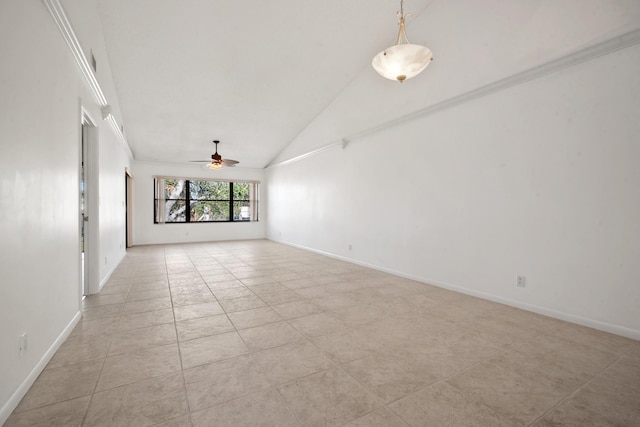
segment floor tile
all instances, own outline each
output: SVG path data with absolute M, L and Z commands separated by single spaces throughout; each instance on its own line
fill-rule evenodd
M 184 370 L 185 382 L 191 411 L 197 411 L 217 404 L 253 393 L 270 387 L 270 383 L 260 367 L 249 354 Z
M 371 412 L 344 425 L 344 427 L 409 427 L 402 419 L 384 407 Z
M 302 297 L 294 291 L 288 290 L 274 292 L 260 295 L 261 299 L 269 305 L 277 305 L 300 300 Z
M 270 307 L 262 307 L 260 308 L 240 311 L 228 314 L 229 318 L 237 329 L 244 329 L 281 321 L 283 320 L 281 316 Z
M 508 363 L 504 363 L 501 359 L 483 362 L 447 380 L 449 384 L 454 386 L 464 394 L 492 408 L 497 412 L 510 419 L 526 425 L 534 421 L 548 409 L 558 403 L 566 394 L 553 388 L 545 379 L 532 376 L 527 373 L 520 373 L 509 369 Z M 513 396 L 519 396 L 515 400 Z
M 564 323 L 561 327 L 552 330 L 547 333 L 562 337 L 572 342 L 588 346 L 600 350 L 604 350 L 619 355 L 623 355 L 634 349 L 638 342 L 625 337 L 615 335 L 583 326 L 568 323 Z
M 178 417 L 155 425 L 155 427 L 192 427 L 192 425 L 190 415 L 186 415 L 184 416 Z
M 308 337 L 313 337 L 323 335 L 342 330 L 347 329 L 347 326 L 339 318 L 328 313 L 317 313 L 309 316 L 301 317 L 289 320 L 290 324 L 299 331 Z
M 398 415 L 412 427 L 429 426 L 483 427 L 487 426 L 498 427 L 517 426 L 520 425 L 502 416 L 495 411 L 472 398 L 466 396 L 458 390 L 446 383 L 440 382 L 427 387 L 389 405 L 390 409 Z
M 331 359 L 339 363 L 344 363 L 365 357 L 374 353 L 376 346 L 366 339 L 357 331 L 353 329 L 348 329 L 332 333 L 311 338 L 314 345 L 321 350 Z
M 335 293 L 328 290 L 327 291 L 329 294 L 326 296 L 317 298 L 313 298 L 313 302 L 324 310 L 335 311 L 349 307 L 357 305 L 361 302 L 356 294 L 350 293 L 335 294 Z M 304 289 L 296 292 L 302 292 L 306 290 Z
M 79 338 L 77 339 L 88 338 L 95 336 L 108 336 L 113 334 L 117 329 L 119 318 L 117 317 L 108 317 L 104 318 L 92 320 L 82 319 L 73 330 L 69 337 L 70 339 Z
M 177 322 L 200 317 L 205 317 L 224 314 L 224 311 L 217 301 L 184 306 L 176 306 L 172 309 L 175 315 L 175 321 Z
M 92 320 L 101 319 L 109 317 L 116 317 L 121 315 L 124 305 L 125 304 L 111 304 L 113 305 L 100 306 L 96 307 L 84 308 L 82 310 L 82 320 Z
M 198 286 L 204 286 L 205 282 L 197 272 L 192 272 L 182 275 L 170 275 L 169 280 L 169 284 L 172 289 L 177 288 L 194 288 Z
M 289 289 L 284 286 L 271 277 L 266 277 L 267 281 L 265 283 L 247 284 L 245 283 L 254 293 L 260 296 L 269 293 L 285 291 Z M 254 278 L 252 279 L 248 279 L 248 281 L 254 281 L 260 278 Z M 243 282 L 247 282 L 246 278 Z
M 226 313 L 230 313 L 239 311 L 252 309 L 266 306 L 263 300 L 257 296 L 253 295 L 254 296 L 248 296 L 225 300 L 221 300 L 220 303 L 225 311 Z
M 277 427 L 289 427 L 300 426 L 285 405 L 279 395 L 271 389 L 226 402 L 204 410 L 192 413 L 192 422 L 194 427 L 208 427 L 212 426 L 227 427 L 250 426 Z
M 309 301 L 303 301 L 297 301 L 276 305 L 272 307 L 282 318 L 287 319 L 292 319 L 306 316 L 314 314 L 323 312 L 324 310 L 318 306 Z
M 168 281 L 165 276 L 164 280 L 150 281 L 138 282 L 140 281 L 133 281 L 131 287 L 129 291 L 130 293 L 134 292 L 155 291 L 163 291 L 165 292 L 169 290 L 169 286 Z
M 86 308 L 95 307 L 114 304 L 119 304 L 124 303 L 127 298 L 127 293 L 122 293 L 120 294 L 99 294 L 89 295 L 84 298 L 82 302 L 82 307 Z
M 329 359 L 319 350 L 308 341 L 302 341 L 295 343 L 289 344 L 255 353 L 255 359 L 266 374 L 272 384 L 279 384 L 283 383 L 330 368 L 335 364 Z
M 640 391 L 607 376 L 603 373 L 590 382 L 569 398 L 565 400 L 555 407 L 533 425 L 537 427 L 566 426 L 584 427 L 607 426 L 633 426 L 640 425 Z
M 174 306 L 184 306 L 196 304 L 213 303 L 217 301 L 210 291 L 207 291 L 207 293 L 185 293 L 173 294 L 171 299 Z
M 241 281 L 236 279 L 231 275 L 232 279 L 223 281 L 213 281 L 207 280 L 207 285 L 211 291 L 215 293 L 218 290 L 222 290 L 241 287 L 246 287 Z
M 150 348 L 131 353 L 114 356 L 106 359 L 101 373 L 98 382 L 96 390 L 100 391 L 172 373 L 180 370 L 180 361 L 178 351 L 178 347 L 176 343 L 167 345 Z
M 202 317 L 180 321 L 175 324 L 180 341 L 184 341 L 211 335 L 214 335 L 226 332 L 230 332 L 234 330 L 234 327 L 226 315 L 222 314 L 221 315 Z
M 85 424 L 87 426 L 109 426 L 122 425 L 151 426 L 177 417 L 188 413 L 188 407 L 181 373 L 152 379 L 96 393 L 93 398 L 89 407 Z
M 111 334 L 102 335 L 96 334 L 89 336 L 82 336 L 70 337 L 62 344 L 49 363 L 48 368 L 58 367 L 90 360 L 101 359 L 107 356 L 111 340 Z
M 259 285 L 272 284 L 276 284 L 277 280 L 270 276 L 255 276 L 252 274 L 250 274 L 249 277 L 245 277 L 241 278 L 242 283 L 247 286 L 251 287 Z M 238 273 L 238 277 L 246 276 L 245 275 Z
M 177 342 L 175 327 L 173 323 L 168 323 L 155 326 L 148 327 L 124 331 L 119 332 L 113 335 L 109 349 L 108 356 L 112 356 L 125 353 L 129 353 L 139 351 L 157 346 L 165 345 Z
M 249 348 L 253 351 L 258 351 L 298 341 L 306 340 L 304 336 L 286 322 L 278 322 L 246 329 L 239 330 L 238 332 Z
M 236 287 L 224 289 L 214 290 L 213 293 L 218 300 L 230 299 L 243 297 L 248 296 L 252 296 L 256 294 L 248 288 L 244 286 L 239 286 L 241 287 Z
M 304 278 L 300 278 L 291 280 L 281 281 L 281 284 L 289 289 L 293 290 L 316 286 L 319 284 L 313 280 L 315 279 L 307 277 Z
M 101 295 L 114 294 L 127 294 L 132 286 L 126 280 L 121 283 L 115 283 L 110 284 L 110 283 L 105 284 L 100 292 Z
M 127 314 L 120 316 L 117 328 L 120 331 L 125 331 L 170 323 L 174 323 L 174 316 L 171 308 L 167 308 L 159 310 L 150 311 L 139 313 Z
M 2 427 L 70 427 L 81 426 L 85 414 L 90 401 L 90 396 L 86 396 L 75 399 L 69 400 L 21 413 L 13 413 Z
M 379 320 L 382 316 L 382 304 L 370 302 L 372 303 L 360 304 L 336 310 L 332 313 L 346 325 L 353 327 Z
M 419 365 L 409 363 L 404 359 L 393 355 L 375 354 L 347 363 L 342 366 L 345 371 L 378 397 L 378 398 L 387 403 L 394 401 L 430 384 L 438 380 L 440 376 L 432 369 L 425 367 L 426 362 Z
M 607 378 L 622 386 L 625 386 L 640 391 L 640 363 L 635 359 L 631 357 L 623 356 L 605 370 L 600 373 L 600 377 Z
M 201 273 L 201 276 L 205 282 L 210 283 L 208 282 L 216 283 L 221 282 L 225 282 L 237 280 L 235 276 L 231 273 L 225 271 L 223 272 L 221 268 L 220 271 L 204 274 Z
M 376 345 L 378 350 L 383 351 L 390 348 L 404 346 L 417 346 L 432 343 L 435 335 L 439 334 L 448 329 L 447 321 L 434 317 L 415 319 L 409 319 L 395 317 L 391 318 L 386 318 L 354 328 L 360 332 L 363 336 Z
M 123 314 L 140 313 L 148 311 L 152 311 L 164 309 L 172 307 L 171 299 L 167 296 L 167 297 L 156 298 L 147 300 L 139 301 L 132 301 L 125 303 L 124 307 L 122 311 Z
M 183 369 L 210 363 L 248 353 L 250 351 L 236 332 L 231 332 L 180 342 L 180 351 Z
M 96 360 L 69 365 L 67 365 L 57 368 L 48 368 L 43 371 L 29 390 L 16 409 L 16 412 L 22 412 L 59 402 L 92 394 L 96 385 L 103 364 L 103 360 Z
M 275 387 L 283 397 L 287 405 L 294 413 L 303 426 L 339 426 L 356 419 L 381 406 L 380 402 L 370 393 L 338 368 L 330 369 Z
M 139 301 L 158 298 L 169 297 L 170 293 L 168 288 L 159 288 L 161 289 L 141 290 L 132 290 L 127 296 L 126 302 L 135 301 Z
M 569 394 L 587 382 L 596 374 L 619 358 L 610 353 L 561 342 L 561 338 L 541 336 L 530 342 L 514 347 L 491 359 L 499 364 L 520 374 L 535 377 L 545 382 L 556 391 L 565 394 Z

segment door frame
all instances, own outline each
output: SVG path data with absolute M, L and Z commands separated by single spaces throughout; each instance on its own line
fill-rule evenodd
M 99 245 L 99 237 L 98 228 L 99 224 L 98 163 L 98 138 L 99 132 L 96 122 L 85 108 L 81 107 L 80 158 L 79 173 L 83 173 L 80 168 L 84 167 L 84 198 L 85 208 L 84 213 L 86 220 L 79 211 L 80 226 L 79 233 L 84 229 L 84 265 L 82 265 L 82 248 L 80 248 L 81 265 L 80 270 L 80 280 L 81 292 L 83 296 L 99 292 L 99 255 L 98 251 Z M 78 176 L 80 181 L 83 176 Z M 83 238 L 81 233 L 78 238 Z
M 129 169 L 125 166 L 125 248 L 129 248 L 133 246 L 133 176 Z

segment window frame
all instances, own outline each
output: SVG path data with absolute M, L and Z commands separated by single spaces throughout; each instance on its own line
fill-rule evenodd
M 260 181 L 252 180 L 239 180 L 185 177 L 153 176 L 154 196 L 153 206 L 154 224 L 182 224 L 205 223 L 244 223 L 259 222 Z M 219 183 L 229 183 L 229 199 L 191 199 L 191 182 L 201 182 L 205 181 Z M 220 220 L 205 220 L 199 221 L 191 219 L 191 205 L 198 202 L 221 202 L 227 204 L 227 209 L 228 219 Z M 184 221 L 166 221 L 166 215 L 163 210 L 167 200 L 184 201 Z M 167 198 L 165 193 L 166 187 L 165 182 L 168 180 L 178 180 L 185 181 L 184 198 L 172 199 Z M 234 214 L 234 205 L 239 202 L 245 202 L 249 205 L 250 219 L 235 219 Z M 249 199 L 234 200 L 234 184 L 249 184 Z

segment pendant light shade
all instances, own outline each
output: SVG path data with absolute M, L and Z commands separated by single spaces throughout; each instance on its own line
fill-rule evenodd
M 372 66 L 381 76 L 391 80 L 397 80 L 402 82 L 417 75 L 427 67 L 432 59 L 432 53 L 430 49 L 421 45 L 411 44 L 400 44 L 391 47 L 377 54 L 373 59 Z
M 372 61 L 372 66 L 381 76 L 391 80 L 396 80 L 402 82 L 417 75 L 425 69 L 433 59 L 431 50 L 424 46 L 410 43 L 406 35 L 405 26 L 405 17 L 403 9 L 403 0 L 401 0 L 401 9 L 398 13 L 399 18 L 398 25 L 400 26 L 397 38 L 396 45 L 388 48 L 377 54 Z

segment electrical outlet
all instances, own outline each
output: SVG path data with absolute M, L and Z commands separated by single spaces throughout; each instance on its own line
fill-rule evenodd
M 20 357 L 22 357 L 26 354 L 28 347 L 28 336 L 26 332 L 19 337 L 19 353 Z
M 526 285 L 526 280 L 525 276 L 521 275 L 517 275 L 517 287 L 525 287 Z
M 348 250 L 351 251 L 352 250 L 352 246 L 350 243 L 348 246 Z

